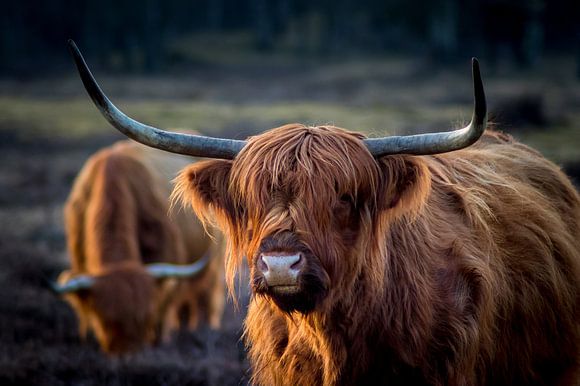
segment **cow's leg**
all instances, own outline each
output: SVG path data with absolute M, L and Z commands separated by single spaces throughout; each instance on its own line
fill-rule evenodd
M 199 322 L 199 316 L 200 308 L 198 304 L 198 299 L 194 299 L 198 296 L 194 292 L 192 300 L 190 297 L 188 304 L 188 308 L 187 323 L 186 323 L 188 331 L 193 331 L 197 329 Z
M 160 331 L 160 339 L 161 343 L 165 344 L 171 341 L 172 334 L 180 329 L 179 311 L 181 303 L 174 302 L 168 306 L 164 316 L 162 320 Z
M 86 341 L 88 333 L 89 323 L 85 315 L 83 314 L 79 314 L 78 317 L 78 327 L 80 339 L 83 341 Z
M 209 326 L 213 329 L 219 329 L 221 326 L 221 321 L 223 313 L 225 302 L 224 286 L 220 284 L 218 279 L 218 283 L 214 286 L 213 291 L 210 292 L 207 307 L 207 317 Z

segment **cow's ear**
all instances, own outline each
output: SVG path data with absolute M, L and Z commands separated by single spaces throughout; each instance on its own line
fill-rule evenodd
M 423 205 L 430 191 L 430 173 L 426 164 L 420 157 L 410 156 L 386 156 L 377 160 L 381 173 L 381 180 L 379 194 L 377 198 L 378 206 L 380 210 L 390 210 L 391 213 L 396 215 L 416 211 Z
M 222 217 L 230 212 L 232 207 L 231 200 L 228 190 L 232 161 L 226 160 L 209 160 L 195 163 L 182 170 L 176 179 L 172 200 L 179 200 L 185 205 L 191 205 L 198 216 L 204 223 L 212 223 L 215 216 Z

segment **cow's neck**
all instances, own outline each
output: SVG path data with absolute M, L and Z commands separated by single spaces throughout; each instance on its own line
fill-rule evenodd
M 321 359 L 324 372 L 324 384 L 342 383 L 335 376 L 339 374 L 340 379 L 357 379 L 367 373 L 377 371 L 374 367 L 379 367 L 383 375 L 389 373 L 389 368 L 396 372 L 415 371 L 427 351 L 424 345 L 430 338 L 423 335 L 430 331 L 434 322 L 434 315 L 423 313 L 434 307 L 426 307 L 425 302 L 436 303 L 435 289 L 425 282 L 434 268 L 424 262 L 419 262 L 420 256 L 403 256 L 407 248 L 413 249 L 412 245 L 400 245 L 404 240 L 390 240 L 391 246 L 386 248 L 367 248 L 367 256 L 360 256 L 367 262 L 382 262 L 383 275 L 371 274 L 371 270 L 363 269 L 350 290 L 350 297 L 340 293 L 330 297 L 338 300 L 325 310 L 301 317 L 301 323 L 288 319 L 288 328 L 308 331 L 311 336 L 312 349 Z M 377 275 L 384 281 L 380 292 L 377 292 Z M 397 250 L 399 254 L 395 256 L 388 256 L 388 250 Z M 383 353 L 379 359 L 376 355 L 377 351 Z M 393 248 L 392 242 L 398 243 L 397 248 Z M 407 299 L 407 303 L 402 304 L 400 299 Z M 414 275 L 404 275 L 412 271 Z M 413 243 L 412 238 L 405 242 Z M 304 329 L 300 324 L 309 326 Z M 390 309 L 384 305 L 391 305 Z
M 382 300 L 369 295 L 368 284 L 362 276 L 356 280 L 354 296 L 343 297 L 337 296 L 340 300 L 325 310 L 306 315 L 298 314 L 286 315 L 285 317 L 290 339 L 294 336 L 305 335 L 303 342 L 308 342 L 310 349 L 320 361 L 322 383 L 326 385 L 341 383 L 340 379 L 355 379 L 365 371 L 373 360 L 370 350 L 368 337 L 375 333 L 377 324 L 380 319 L 379 304 Z

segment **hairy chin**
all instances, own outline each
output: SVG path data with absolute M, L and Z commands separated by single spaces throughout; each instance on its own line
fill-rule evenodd
M 316 298 L 302 292 L 290 293 L 282 293 L 275 290 L 267 292 L 266 296 L 270 297 L 276 306 L 285 313 L 299 312 L 305 314 L 307 314 L 315 310 L 318 302 L 317 302 Z
M 303 314 L 307 314 L 314 311 L 324 300 L 328 293 L 328 286 L 323 283 L 319 280 L 302 280 L 299 286 L 293 287 L 269 287 L 262 285 L 254 285 L 254 292 L 258 295 L 269 298 L 280 310 L 286 313 L 298 312 Z

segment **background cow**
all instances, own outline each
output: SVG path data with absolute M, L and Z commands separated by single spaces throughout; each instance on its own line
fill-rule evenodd
M 58 289 L 75 310 L 79 320 L 80 335 L 84 338 L 89 328 L 93 331 L 103 350 L 109 353 L 121 353 L 135 350 L 160 339 L 167 340 L 170 333 L 183 324 L 192 329 L 196 328 L 200 314 L 213 329 L 219 327 L 224 304 L 223 255 L 221 236 L 216 232 L 209 236 L 196 217 L 187 211 L 170 211 L 168 198 L 171 190 L 171 180 L 186 163 L 184 158 L 150 149 L 138 144 L 122 141 L 100 151 L 89 159 L 78 176 L 65 206 L 66 233 L 72 269 L 62 273 L 58 280 Z M 186 264 L 196 262 L 195 265 L 177 267 L 158 263 Z M 194 278 L 179 280 L 174 276 L 187 277 L 194 273 Z M 183 272 L 184 268 L 193 268 L 194 272 Z
M 356 384 L 507 385 L 524 384 L 571 385 L 578 384 L 580 345 L 579 317 L 580 273 L 580 197 L 565 175 L 539 153 L 496 131 L 484 134 L 486 123 L 485 97 L 478 67 L 474 61 L 475 108 L 471 124 L 460 130 L 415 136 L 367 139 L 361 134 L 330 126 L 287 125 L 243 141 L 176 135 L 147 126 L 125 116 L 103 95 L 75 46 L 71 48 L 87 91 L 107 119 L 120 131 L 146 144 L 179 153 L 224 158 L 190 165 L 180 176 L 175 195 L 190 203 L 204 222 L 215 217 L 229 239 L 227 270 L 230 286 L 237 267 L 247 255 L 254 295 L 245 324 L 254 382 L 264 385 Z

